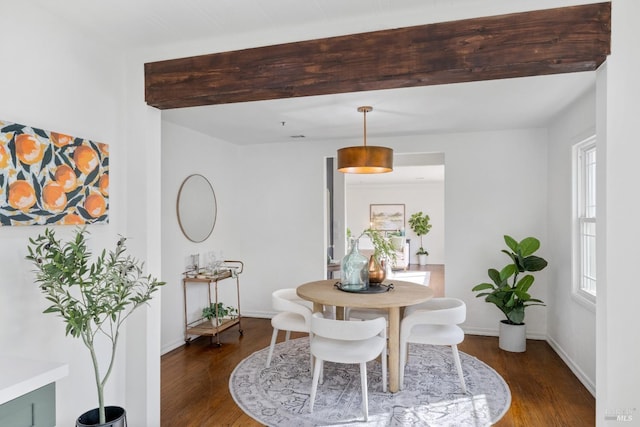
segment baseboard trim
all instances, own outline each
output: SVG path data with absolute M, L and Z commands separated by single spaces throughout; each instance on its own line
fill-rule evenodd
M 591 394 L 595 397 L 596 393 L 596 388 L 594 383 L 579 367 L 555 340 L 547 335 L 534 332 L 527 331 L 527 339 L 544 340 L 548 342 L 551 347 L 558 355 Z M 486 328 L 473 328 L 463 327 L 464 334 L 484 336 L 498 336 L 498 329 Z M 243 312 L 243 316 L 247 317 L 262 318 L 270 319 L 276 314 L 273 312 L 251 311 L 253 312 Z M 185 344 L 184 339 L 180 339 L 166 345 L 161 348 L 161 356 Z
M 585 387 L 593 396 L 595 399 L 596 395 L 596 389 L 595 384 L 582 370 L 563 349 L 553 338 L 547 336 L 546 340 L 552 348 L 580 381 Z
M 161 356 L 175 349 L 180 347 L 185 344 L 184 338 L 181 338 L 172 342 L 161 347 Z M 262 318 L 270 319 L 277 313 L 273 312 L 249 312 L 243 311 L 242 314 L 243 317 Z
M 498 329 L 473 328 L 463 327 L 463 331 L 467 334 L 472 335 L 489 336 L 493 336 L 498 337 L 499 333 Z M 546 334 L 541 333 L 534 331 L 532 332 L 528 330 L 526 335 L 527 339 L 540 340 L 547 340 Z
M 184 338 L 179 340 L 177 340 L 172 343 L 166 345 L 161 348 L 161 355 L 163 355 L 175 349 L 180 347 L 185 344 Z
M 542 334 L 535 332 L 532 333 L 527 330 L 527 339 L 541 340 L 545 340 L 573 373 L 591 394 L 595 397 L 596 393 L 596 388 L 594 383 L 571 358 L 556 341 L 546 334 Z M 498 336 L 498 329 L 473 328 L 463 328 L 465 334 L 484 336 Z
M 275 316 L 276 312 L 255 311 L 249 311 L 251 312 L 243 311 L 242 314 L 244 317 L 263 318 L 271 319 L 274 315 Z

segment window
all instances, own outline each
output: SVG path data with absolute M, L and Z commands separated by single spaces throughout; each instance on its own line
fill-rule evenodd
M 596 291 L 596 144 L 595 137 L 591 137 L 586 140 L 576 144 L 574 154 L 574 188 L 575 198 L 574 221 L 575 225 L 573 242 L 574 248 L 574 292 L 576 296 L 591 303 L 595 303 Z

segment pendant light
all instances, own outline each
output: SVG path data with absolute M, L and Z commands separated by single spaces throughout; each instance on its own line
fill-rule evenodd
M 374 109 L 370 106 L 362 106 L 356 109 L 364 114 L 364 144 L 360 146 L 347 147 L 337 150 L 337 165 L 338 171 L 345 173 L 364 174 L 385 173 L 393 171 L 393 150 L 387 147 L 375 146 L 367 146 L 366 139 L 366 114 Z

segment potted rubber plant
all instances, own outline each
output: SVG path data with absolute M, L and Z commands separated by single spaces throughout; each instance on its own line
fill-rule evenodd
M 416 254 L 418 258 L 418 263 L 422 266 L 427 264 L 427 256 L 429 255 L 428 251 L 424 249 L 423 244 L 423 236 L 429 233 L 430 229 L 432 228 L 432 224 L 430 224 L 430 219 L 429 215 L 425 214 L 421 211 L 416 213 L 412 214 L 408 221 L 411 228 L 414 232 L 420 239 L 420 246 Z
M 475 297 L 484 297 L 486 302 L 496 305 L 505 316 L 499 326 L 499 347 L 508 351 L 521 352 L 526 350 L 526 329 L 524 321 L 526 308 L 533 305 L 545 305 L 541 300 L 531 297 L 529 290 L 535 280 L 533 274 L 520 274 L 539 271 L 545 268 L 548 264 L 546 260 L 538 256 L 533 255 L 540 247 L 540 241 L 533 237 L 527 237 L 519 242 L 510 236 L 505 235 L 504 240 L 509 250 L 502 249 L 502 252 L 508 255 L 511 261 L 499 271 L 492 268 L 488 270 L 488 275 L 493 283 L 484 282 L 473 287 L 472 291 L 480 293 Z
M 104 405 L 104 390 L 113 368 L 122 325 L 135 309 L 148 302 L 163 283 L 143 272 L 143 263 L 125 254 L 126 250 L 126 238 L 120 237 L 113 251 L 103 250 L 94 260 L 87 247 L 86 228 L 76 229 L 74 238 L 64 243 L 56 239 L 55 232 L 47 228 L 44 233 L 29 241 L 27 258 L 36 266 L 36 281 L 50 305 L 44 312 L 58 315 L 66 324 L 65 334 L 77 338 L 81 338 L 91 357 L 98 397 L 98 408 L 83 413 L 76 421 L 76 427 L 93 426 L 126 426 L 126 411 L 122 407 Z M 96 344 L 98 336 L 105 336 L 111 346 L 106 368 L 99 365 Z

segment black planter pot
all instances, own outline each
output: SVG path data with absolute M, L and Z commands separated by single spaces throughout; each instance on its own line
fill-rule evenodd
M 123 408 L 116 406 L 105 406 L 105 416 L 106 422 L 101 424 L 99 421 L 99 409 L 97 408 L 91 410 L 81 415 L 76 422 L 76 427 L 127 427 L 126 416 L 126 412 Z

